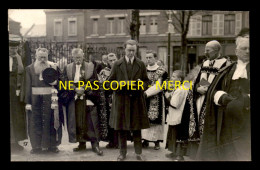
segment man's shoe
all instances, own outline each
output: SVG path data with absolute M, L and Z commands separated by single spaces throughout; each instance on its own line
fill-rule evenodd
M 124 155 L 120 154 L 117 159 L 117 161 L 122 161 L 126 159 L 126 155 Z
M 35 148 L 37 149 L 33 149 L 29 152 L 32 154 L 41 154 L 42 153 L 42 149 L 40 148 Z
M 149 146 L 149 142 L 145 140 L 144 140 L 142 144 L 143 149 L 144 148 L 147 148 Z
M 182 156 L 178 156 L 172 161 L 184 161 L 184 157 Z
M 93 151 L 94 152 L 98 154 L 96 155 L 102 156 L 103 155 L 103 151 L 101 151 L 99 147 L 96 147 L 92 149 Z
M 87 150 L 86 149 L 86 145 L 80 145 L 76 148 L 73 148 L 74 153 L 75 152 L 79 152 Z
M 155 142 L 154 150 L 159 150 L 160 148 L 160 143 L 159 142 Z
M 145 161 L 145 158 L 140 154 L 136 154 L 136 159 L 140 161 Z
M 169 153 L 165 155 L 167 158 L 174 159 L 176 158 L 176 155 L 173 153 Z
M 58 147 L 52 147 L 48 149 L 49 151 L 55 153 L 59 153 L 60 149 L 59 151 Z

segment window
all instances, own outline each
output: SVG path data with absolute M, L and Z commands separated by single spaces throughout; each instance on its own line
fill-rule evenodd
M 188 35 L 191 36 L 201 36 L 201 31 L 202 23 L 201 25 L 202 21 L 202 16 L 200 15 L 196 15 L 198 16 L 192 16 L 190 19 L 190 23 Z
M 114 18 L 108 18 L 108 23 L 107 30 L 107 34 L 113 34 L 113 28 Z
M 157 18 L 155 17 L 151 17 L 150 26 L 150 33 L 157 34 L 158 33 L 157 30 Z
M 203 16 L 202 19 L 202 35 L 212 35 L 212 16 L 210 15 L 205 15 L 207 16 Z
M 224 34 L 227 35 L 234 35 L 235 31 L 235 15 L 233 14 L 228 14 L 226 15 L 225 16 L 224 30 Z
M 141 60 L 146 63 L 146 52 L 147 48 L 145 47 L 139 47 L 139 52 L 141 56 Z
M 124 33 L 124 29 L 125 25 L 124 27 L 125 23 L 124 25 L 125 22 L 125 18 L 124 17 L 120 17 L 118 21 L 118 34 L 124 34 L 125 32 Z
M 141 34 L 146 34 L 146 22 L 145 17 L 140 17 L 140 31 L 139 29 L 140 33 Z
M 62 36 L 62 19 L 55 19 L 54 22 L 54 36 Z
M 167 48 L 165 47 L 158 47 L 158 59 L 163 61 L 165 65 L 169 64 L 167 62 Z
M 216 36 L 220 35 L 224 35 L 224 14 L 214 14 L 213 17 L 213 24 L 212 31 L 212 35 Z
M 98 19 L 93 19 L 93 35 L 98 35 Z
M 236 28 L 235 33 L 237 35 L 239 33 L 242 28 L 242 13 L 236 13 L 236 17 L 235 15 L 236 21 L 235 20 L 236 24 L 235 28 L 236 26 L 235 30 Z
M 77 34 L 77 19 L 75 18 L 69 18 L 68 21 L 68 35 L 71 36 L 76 36 Z

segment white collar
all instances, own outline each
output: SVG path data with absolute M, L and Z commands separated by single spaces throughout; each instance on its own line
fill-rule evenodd
M 245 63 L 241 60 L 238 59 L 237 61 L 237 65 L 241 66 L 245 66 L 250 62 L 245 62 Z
M 125 56 L 126 61 L 129 62 L 129 57 Z M 133 64 L 134 58 L 133 56 L 131 59 L 131 64 Z
M 158 66 L 156 62 L 153 66 L 148 65 L 147 68 L 147 70 L 157 70 L 159 66 Z

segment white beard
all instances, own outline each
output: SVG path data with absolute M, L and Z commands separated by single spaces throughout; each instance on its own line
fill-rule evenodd
M 49 67 L 48 61 L 43 62 L 41 61 L 36 60 L 34 64 L 35 73 L 37 74 L 41 74 L 43 70 L 47 68 L 48 67 Z

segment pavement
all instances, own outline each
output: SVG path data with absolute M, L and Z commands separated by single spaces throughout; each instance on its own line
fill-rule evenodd
M 46 161 L 99 161 L 116 161 L 119 154 L 119 149 L 106 149 L 107 142 L 99 142 L 100 148 L 103 152 L 103 156 L 99 156 L 92 151 L 90 142 L 87 142 L 86 147 L 87 145 L 87 150 L 83 152 L 73 152 L 73 148 L 77 147 L 79 145 L 76 143 L 68 143 L 68 134 L 65 128 L 63 128 L 63 133 L 62 142 L 60 146 L 59 145 L 60 153 L 34 154 L 30 154 L 31 146 L 29 140 L 19 142 L 21 146 L 25 142 L 29 142 L 25 147 L 24 145 L 24 150 L 19 152 L 11 152 L 11 161 L 27 161 L 31 162 Z M 151 142 L 149 147 L 143 149 L 143 155 L 146 161 L 173 161 L 165 156 L 165 154 L 170 153 L 165 147 L 165 140 L 160 145 L 160 150 L 153 150 L 154 144 Z M 127 146 L 127 157 L 125 161 L 137 161 L 135 157 L 133 142 L 128 141 Z M 164 140 L 166 137 L 168 127 L 169 126 L 165 125 L 164 134 Z M 185 161 L 193 161 L 185 156 Z

